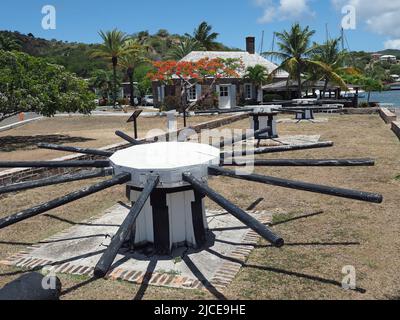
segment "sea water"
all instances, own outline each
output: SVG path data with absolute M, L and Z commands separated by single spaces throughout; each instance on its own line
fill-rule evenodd
M 376 102 L 388 104 L 392 104 L 394 108 L 395 107 L 400 108 L 400 90 L 395 90 L 391 91 L 373 92 L 371 92 L 370 101 L 372 102 Z M 365 98 L 361 99 L 360 98 L 360 102 L 367 101 L 368 95 L 368 93 L 366 93 Z

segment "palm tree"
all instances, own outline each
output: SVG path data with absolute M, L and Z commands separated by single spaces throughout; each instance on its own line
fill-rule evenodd
M 131 96 L 130 94 L 130 105 L 134 107 L 134 77 L 135 69 L 140 65 L 147 62 L 151 62 L 145 57 L 146 52 L 145 47 L 141 45 L 136 40 L 130 39 L 123 45 L 127 47 L 126 51 L 127 53 L 122 56 L 120 60 L 120 65 L 124 68 L 129 79 Z
M 94 57 L 98 57 L 106 59 L 110 59 L 112 64 L 113 70 L 113 105 L 115 109 L 117 98 L 117 70 L 118 62 L 119 58 L 126 54 L 129 49 L 125 44 L 129 38 L 126 34 L 116 29 L 113 30 L 105 32 L 101 31 L 100 30 L 99 34 L 103 40 L 103 44 L 91 54 Z
M 256 88 L 256 92 L 258 93 L 263 84 L 265 84 L 268 80 L 269 76 L 268 71 L 264 66 L 260 65 L 254 65 L 256 66 L 251 66 L 247 68 L 246 73 L 244 77 L 244 79 L 249 81 L 254 84 Z M 263 97 L 261 95 L 261 103 L 262 101 Z
M 0 50 L 8 51 L 12 51 L 14 50 L 19 51 L 21 48 L 21 46 L 19 42 L 15 39 L 9 36 L 4 34 L 0 34 Z
M 150 37 L 150 35 L 148 31 L 140 31 L 142 32 L 138 32 L 135 36 L 134 34 L 134 38 L 136 38 L 138 43 L 142 45 L 146 45 Z
M 279 40 L 278 44 L 279 50 L 278 52 L 266 52 L 265 55 L 270 55 L 275 56 L 282 60 L 280 66 L 269 76 L 271 77 L 281 70 L 286 70 L 290 75 L 290 77 L 296 80 L 298 84 L 298 97 L 302 98 L 302 76 L 305 72 L 310 71 L 313 73 L 320 72 L 323 74 L 328 74 L 333 78 L 335 77 L 330 67 L 323 62 L 310 59 L 310 57 L 316 49 L 316 47 L 311 45 L 311 38 L 315 33 L 315 31 L 310 30 L 308 26 L 303 29 L 298 23 L 292 25 L 290 32 L 285 31 L 281 33 L 276 33 L 276 36 Z
M 109 97 L 109 93 L 112 87 L 112 75 L 109 71 L 101 70 L 96 70 L 93 74 L 90 80 L 90 85 L 94 88 L 99 89 L 102 97 L 104 99 L 108 99 Z
M 190 37 L 196 40 L 207 50 L 212 50 L 216 48 L 217 44 L 215 41 L 219 35 L 219 33 L 212 32 L 212 26 L 208 24 L 208 23 L 204 21 L 194 30 L 193 35 L 190 35 L 186 34 L 187 37 Z
M 333 39 L 327 40 L 324 44 L 320 45 L 314 44 L 315 49 L 313 53 L 313 59 L 321 62 L 330 67 L 329 72 L 323 72 L 322 76 L 325 82 L 323 91 L 326 92 L 328 86 L 329 80 L 339 85 L 345 89 L 346 85 L 339 73 L 347 72 L 355 68 L 344 67 L 345 60 L 348 54 L 346 50 L 340 50 L 340 44 L 341 38 Z
M 193 38 L 187 38 L 175 45 L 169 53 L 167 58 L 174 60 L 180 60 L 189 54 L 193 51 L 201 51 L 205 48 L 201 45 L 202 44 Z

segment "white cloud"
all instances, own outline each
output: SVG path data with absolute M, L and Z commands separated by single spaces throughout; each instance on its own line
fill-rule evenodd
M 309 2 L 312 0 L 281 0 L 277 1 L 273 0 L 254 0 L 254 3 L 259 7 L 263 9 L 263 15 L 258 19 L 258 23 L 266 24 L 275 20 L 283 20 L 294 19 L 299 18 L 303 16 L 311 16 L 316 15 L 309 6 Z
M 384 48 L 387 49 L 396 49 L 400 50 L 400 39 L 396 39 L 392 40 L 389 40 L 384 43 Z
M 331 0 L 334 5 L 335 5 L 339 11 L 344 5 L 353 5 L 356 9 L 357 21 L 366 24 L 368 29 L 373 32 L 378 34 L 400 38 L 400 1 L 396 0 L 381 0 L 377 1 L 365 0 Z
M 263 24 L 269 23 L 273 21 L 276 15 L 276 9 L 272 7 L 271 8 L 267 8 L 265 9 L 262 17 L 257 20 L 258 23 Z

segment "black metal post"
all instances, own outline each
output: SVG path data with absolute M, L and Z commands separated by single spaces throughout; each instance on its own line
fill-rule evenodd
M 38 146 L 40 148 L 54 150 L 71 152 L 98 156 L 102 156 L 109 157 L 113 155 L 113 152 L 106 151 L 94 149 L 68 146 L 64 146 L 52 144 L 43 143 L 39 143 Z
M 39 180 L 19 183 L 6 186 L 0 188 L 0 194 L 4 194 L 14 192 L 31 189 L 37 188 L 69 182 L 78 181 L 96 178 L 108 176 L 113 174 L 113 169 L 111 168 L 109 169 L 104 169 L 91 172 L 85 172 L 72 175 L 65 175 L 57 177 L 53 177 Z
M 137 118 L 135 117 L 133 122 L 134 124 L 134 135 L 135 139 L 138 139 L 138 135 L 137 122 Z
M 341 166 L 345 167 L 356 166 L 374 166 L 376 162 L 372 159 L 317 159 L 313 160 L 309 159 L 279 159 L 257 160 L 246 160 L 245 158 L 241 159 L 236 158 L 233 164 L 226 164 L 226 166 L 247 166 L 251 165 L 256 166 L 287 167 L 291 166 L 296 167 L 336 167 Z
M 0 161 L 0 168 L 77 168 L 81 167 L 96 168 L 105 168 L 110 166 L 110 162 L 107 160 L 84 160 L 80 161 Z
M 312 149 L 321 148 L 331 147 L 335 144 L 333 142 L 327 141 L 329 142 L 325 142 L 303 145 L 287 145 L 272 147 L 260 148 L 253 150 L 248 150 L 228 152 L 221 153 L 221 157 L 225 158 L 226 157 L 239 156 L 243 156 L 249 154 L 262 154 L 275 153 L 292 151 Z
M 133 206 L 129 213 L 120 227 L 118 231 L 112 239 L 110 244 L 107 249 L 102 256 L 94 269 L 94 276 L 100 278 L 105 277 L 111 267 L 114 260 L 123 244 L 128 237 L 136 221 L 146 202 L 149 198 L 154 189 L 156 188 L 159 182 L 159 176 L 150 176 L 141 194 Z
M 212 200 L 238 219 L 251 229 L 261 236 L 266 240 L 272 244 L 277 247 L 282 247 L 284 244 L 284 240 L 273 232 L 267 227 L 263 224 L 229 201 L 219 194 L 202 182 L 194 177 L 191 173 L 183 173 L 183 179 L 194 187 L 195 190 L 208 196 Z
M 345 198 L 375 203 L 382 203 L 383 199 L 382 195 L 374 193 L 365 192 L 346 189 L 332 187 L 284 179 L 273 177 L 254 174 L 250 174 L 245 173 L 241 174 L 236 171 L 234 171 L 223 169 L 217 166 L 209 166 L 209 174 L 217 176 L 225 176 L 238 179 L 282 187 L 292 189 L 300 190 Z
M 359 99 L 359 88 L 356 88 L 356 92 L 354 96 L 355 100 L 354 99 L 355 103 L 354 101 L 355 106 L 353 107 L 357 108 L 358 107 Z
M 121 174 L 109 180 L 102 182 L 96 184 L 82 189 L 74 192 L 67 195 L 37 206 L 20 212 L 10 216 L 0 219 L 0 229 L 4 228 L 19 222 L 38 215 L 51 210 L 80 199 L 109 188 L 114 186 L 128 182 L 131 179 L 130 174 L 124 173 L 126 174 Z

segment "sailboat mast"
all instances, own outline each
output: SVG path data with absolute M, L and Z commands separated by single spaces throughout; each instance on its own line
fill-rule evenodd
M 344 38 L 344 30 L 342 26 L 341 31 L 341 39 L 342 51 L 346 50 L 345 49 Z
M 276 34 L 274 31 L 273 33 L 272 47 L 271 51 L 274 52 L 275 50 L 275 40 Z M 274 62 L 275 58 L 274 60 L 274 55 L 271 56 L 271 61 Z
M 265 33 L 263 29 L 262 34 L 261 40 L 260 51 L 260 56 L 263 52 L 264 40 L 264 37 Z

